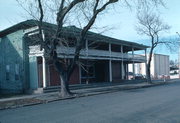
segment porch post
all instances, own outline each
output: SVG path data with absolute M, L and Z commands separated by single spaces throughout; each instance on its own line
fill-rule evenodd
M 132 47 L 132 54 L 133 66 L 133 79 L 135 79 L 135 70 L 134 57 L 134 47 Z
M 145 70 L 146 80 L 147 78 L 147 49 L 145 49 Z
M 44 55 L 42 56 L 42 60 L 43 74 L 43 88 L 47 87 L 46 86 L 46 82 L 47 84 L 46 80 L 47 82 L 46 77 L 46 63 Z
M 43 70 L 42 75 L 43 73 L 43 88 L 45 88 L 47 84 L 47 80 L 45 79 L 47 79 L 46 74 L 46 62 L 44 54 L 45 54 L 45 49 L 43 47 L 43 51 L 42 62 L 42 66 Z M 42 31 L 42 36 L 44 42 L 45 40 L 45 34 L 43 29 Z
M 109 81 L 112 82 L 112 62 L 113 61 L 109 60 Z
M 124 56 L 123 51 L 123 46 L 121 44 L 121 52 L 122 56 L 121 69 L 121 79 L 124 79 L 124 70 L 123 57 L 124 57 L 123 54 Z
M 86 55 L 88 58 L 88 40 L 86 40 L 85 45 Z
M 111 43 L 109 43 L 109 51 L 110 55 L 109 66 L 109 81 L 112 82 L 112 66 L 111 53 Z
M 126 70 L 127 76 L 126 75 L 127 79 L 128 81 L 129 79 L 129 67 L 127 62 L 126 66 L 127 72 Z
M 82 84 L 81 81 L 81 65 L 79 63 L 78 67 L 79 65 L 79 78 L 80 84 Z

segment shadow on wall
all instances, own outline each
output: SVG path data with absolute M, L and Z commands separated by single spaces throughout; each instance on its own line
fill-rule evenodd
M 22 93 L 23 89 L 23 75 L 24 71 L 23 66 L 23 51 L 22 38 L 21 38 L 16 34 L 9 34 L 9 35 L 2 37 L 0 41 L 0 93 Z

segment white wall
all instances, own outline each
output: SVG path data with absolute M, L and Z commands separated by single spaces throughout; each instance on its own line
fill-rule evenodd
M 154 70 L 155 68 L 153 75 L 153 76 L 158 77 L 160 75 L 168 75 L 169 76 L 170 75 L 169 60 L 169 56 L 165 55 L 158 54 L 154 54 L 153 58 L 154 56 Z
M 155 78 L 156 78 L 162 75 L 166 75 L 168 76 L 170 75 L 169 60 L 169 56 L 167 55 L 157 54 L 153 54 L 151 64 L 151 75 Z M 137 73 L 144 75 L 146 75 L 146 70 L 145 63 L 136 63 L 135 66 L 135 74 L 139 74 Z M 132 66 L 132 64 L 129 64 L 129 72 L 132 72 L 133 71 Z
M 179 79 L 180 77 L 180 45 L 179 48 L 179 58 L 178 56 L 179 60 Z

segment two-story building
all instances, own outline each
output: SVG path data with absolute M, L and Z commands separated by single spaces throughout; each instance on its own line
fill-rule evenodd
M 45 53 L 45 49 L 41 49 L 37 38 L 39 34 L 37 23 L 37 21 L 33 20 L 28 20 L 17 24 L 0 32 L 0 93 L 20 93 L 25 92 L 28 90 L 35 90 L 39 88 L 46 88 L 52 86 L 60 86 L 60 81 L 59 76 L 53 65 L 51 60 L 49 60 L 49 56 Z M 76 66 L 70 79 L 70 84 L 79 84 L 95 82 L 120 82 L 124 80 L 128 79 L 128 64 L 133 63 L 146 63 L 146 55 L 139 55 L 134 53 L 135 51 L 142 50 L 146 51 L 147 46 L 140 44 L 113 38 L 92 32 L 88 32 L 86 36 L 86 42 L 84 47 L 80 53 L 80 64 Z M 57 47 L 57 51 L 59 60 L 63 60 L 65 58 L 72 59 L 74 55 L 75 47 L 76 40 L 81 30 L 74 26 L 69 26 L 63 28 L 63 38 L 68 41 L 68 47 L 60 46 Z M 44 22 L 43 25 L 43 34 L 44 40 L 50 40 L 49 38 L 54 32 L 56 25 Z

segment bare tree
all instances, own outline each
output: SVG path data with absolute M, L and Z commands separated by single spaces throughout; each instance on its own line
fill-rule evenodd
M 82 29 L 77 40 L 76 46 L 75 47 L 75 51 L 73 60 L 66 61 L 64 65 L 61 61 L 60 63 L 57 56 L 56 48 L 59 43 L 59 39 L 58 41 L 57 39 L 62 36 L 62 31 L 64 18 L 73 7 L 80 3 L 87 2 L 84 0 L 74 0 L 68 4 L 67 4 L 65 0 L 62 0 L 60 4 L 58 12 L 56 22 L 57 20 L 57 26 L 55 38 L 52 41 L 51 46 L 51 50 L 50 55 L 53 60 L 54 65 L 58 72 L 60 76 L 61 84 L 61 96 L 70 96 L 71 94 L 71 93 L 68 86 L 69 85 L 68 83 L 71 75 L 74 69 L 76 64 L 78 64 L 80 52 L 83 47 L 85 44 L 85 37 L 88 31 L 94 23 L 99 13 L 100 13 L 105 10 L 108 5 L 114 3 L 118 1 L 119 0 L 109 0 L 100 5 L 100 0 L 95 0 L 94 2 L 93 11 L 91 17 L 90 17 L 88 22 Z M 39 7 L 40 11 L 39 28 L 40 30 L 42 25 L 43 11 L 41 0 L 38 0 Z M 47 44 L 43 45 L 46 46 L 46 45 Z M 66 65 L 65 66 L 65 67 L 62 66 Z M 41 31 L 40 32 L 41 34 Z
M 138 24 L 136 25 L 136 29 L 139 35 L 145 35 L 149 37 L 151 39 L 149 40 L 151 45 L 149 53 L 149 55 L 147 63 L 146 71 L 147 77 L 147 81 L 151 83 L 151 78 L 150 73 L 151 75 L 150 69 L 152 57 L 153 52 L 155 48 L 159 45 L 165 45 L 170 48 L 171 47 L 176 43 L 176 42 L 169 40 L 168 40 L 161 38 L 160 37 L 162 33 L 168 31 L 170 28 L 170 26 L 164 23 L 163 22 L 160 18 L 160 16 L 154 13 L 152 13 L 148 11 L 142 11 L 144 12 L 139 12 L 138 16 L 137 14 Z
M 46 52 L 51 58 L 55 67 L 59 74 L 61 81 L 61 93 L 60 91 L 61 96 L 70 96 L 71 94 L 68 83 L 71 75 L 74 69 L 76 64 L 78 64 L 80 52 L 83 47 L 84 47 L 87 33 L 90 28 L 92 27 L 96 20 L 98 15 L 108 8 L 106 7 L 114 3 L 118 2 L 118 0 L 94 0 L 90 1 L 86 0 L 53 0 L 55 4 L 52 5 L 57 7 L 54 10 L 50 4 L 52 3 L 44 3 L 50 1 L 46 0 L 42 0 L 44 1 L 38 0 L 33 1 L 36 3 L 35 9 L 32 9 L 32 7 L 30 7 L 30 11 L 24 7 L 23 7 L 32 17 L 37 19 L 38 20 L 39 32 L 39 38 L 41 41 L 41 48 L 44 48 Z M 60 62 L 57 55 L 56 48 L 59 44 L 64 45 L 64 39 L 62 38 L 63 34 L 63 27 L 65 24 L 66 18 L 71 11 L 79 5 L 81 5 L 82 9 L 83 7 L 88 11 L 83 11 L 81 8 L 81 11 L 87 20 L 87 21 L 83 27 L 82 25 L 82 29 L 77 39 L 75 46 L 75 51 L 74 56 L 72 60 L 68 59 L 64 59 L 63 62 Z M 42 28 L 43 24 L 43 20 L 46 19 L 44 15 L 47 15 L 47 9 L 49 9 L 53 12 L 58 13 L 54 16 L 56 16 L 56 21 L 57 27 L 55 31 L 55 36 L 54 34 L 49 42 L 43 39 L 43 32 Z M 143 6 L 150 5 L 150 3 L 154 4 L 155 5 L 162 4 L 162 0 L 150 0 L 152 1 L 144 0 L 136 0 L 136 4 L 139 4 Z M 135 3 L 129 0 L 124 0 L 125 4 L 130 6 Z M 21 0 L 17 0 L 20 4 L 22 7 L 22 5 L 19 1 Z M 91 9 L 87 8 L 90 7 Z M 35 4 L 30 4 L 33 5 Z M 36 12 L 33 11 L 35 10 Z

